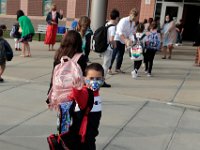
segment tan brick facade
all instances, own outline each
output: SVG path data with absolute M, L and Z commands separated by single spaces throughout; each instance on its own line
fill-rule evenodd
M 139 21 L 143 22 L 142 21 L 146 18 L 147 20 L 149 17 L 153 17 L 155 8 L 154 9 L 156 0 L 151 0 L 151 3 L 149 4 L 145 4 L 145 0 L 141 0 L 141 6 L 140 13 L 140 17 Z
M 132 8 L 137 8 L 140 13 L 140 8 L 141 0 L 117 0 L 117 3 L 116 0 L 111 0 L 108 2 L 107 17 L 108 19 L 109 17 L 109 12 L 114 8 L 118 9 L 120 12 L 120 16 L 123 17 L 128 16 L 129 12 Z
M 45 24 L 45 16 L 43 16 L 43 0 L 7 0 L 7 15 L 5 15 L 5 17 L 8 15 L 15 15 L 17 10 L 22 9 L 26 15 L 28 15 L 32 20 L 32 21 L 36 27 L 38 22 L 41 22 L 41 24 Z M 109 19 L 109 15 L 111 10 L 114 8 L 118 9 L 120 12 L 120 16 L 123 17 L 128 15 L 130 10 L 133 8 L 137 8 L 140 13 L 139 12 L 139 17 L 138 17 L 141 22 L 144 18 L 148 18 L 153 16 L 155 1 L 156 0 L 151 0 L 151 5 L 146 5 L 144 0 L 108 0 L 107 11 L 107 19 Z M 61 21 L 58 23 L 63 25 L 66 24 L 69 26 L 71 22 L 74 18 L 79 18 L 80 16 L 87 15 L 87 1 L 89 0 L 52 0 L 52 2 L 56 4 L 58 10 L 61 9 L 64 11 L 64 16 L 65 18 Z M 92 0 L 90 0 L 90 5 L 91 7 Z M 7 26 L 10 27 L 13 22 L 12 23 Z M 3 17 L 4 16 L 0 16 L 2 19 Z M 15 18 L 15 16 L 14 17 L 11 18 Z
M 28 10 L 27 15 L 30 16 L 42 16 L 43 14 L 43 2 L 40 0 L 28 0 Z
M 20 0 L 7 0 L 7 8 L 6 8 L 8 16 L 9 15 L 15 15 L 17 10 L 21 9 L 20 8 Z

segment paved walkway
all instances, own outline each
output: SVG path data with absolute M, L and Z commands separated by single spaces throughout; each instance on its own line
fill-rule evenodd
M 132 69 L 132 65 L 127 53 L 125 54 L 124 61 L 122 68 L 126 73 L 109 76 L 107 78 L 107 82 L 113 85 L 108 89 L 102 88 L 101 93 L 103 100 L 103 114 L 100 126 L 100 133 L 97 139 L 97 150 L 199 150 L 200 144 L 199 140 L 200 138 L 200 93 L 200 68 L 194 66 L 194 61 L 196 48 L 190 46 L 192 43 L 184 43 L 186 46 L 176 47 L 171 60 L 162 60 L 160 52 L 156 56 L 153 71 L 153 77 L 149 78 L 142 72 L 144 72 L 142 67 L 139 73 L 141 75 L 136 80 L 131 78 L 130 73 Z M 47 47 L 41 42 L 34 41 L 31 44 L 33 58 L 21 58 L 19 52 L 15 52 L 15 56 L 12 62 L 8 62 L 4 77 L 6 82 L 0 84 L 0 150 L 47 150 L 48 146 L 45 138 L 51 133 L 55 133 L 56 129 L 56 120 L 55 113 L 47 110 L 45 103 L 46 95 L 48 89 L 52 67 L 54 52 L 49 52 Z M 102 62 L 98 55 L 92 52 L 90 58 L 92 62 Z M 13 44 L 13 40 L 8 40 L 9 42 Z

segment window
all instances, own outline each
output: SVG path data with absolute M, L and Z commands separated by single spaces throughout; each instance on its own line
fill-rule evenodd
M 155 17 L 160 17 L 161 13 L 162 4 L 161 3 L 157 3 L 156 6 Z
M 43 15 L 46 16 L 51 9 L 52 0 L 43 0 Z
M 6 8 L 7 0 L 0 0 L 0 14 L 6 14 Z

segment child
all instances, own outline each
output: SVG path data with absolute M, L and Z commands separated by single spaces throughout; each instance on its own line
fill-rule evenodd
M 14 23 L 16 24 L 13 24 L 10 34 L 10 37 L 14 38 L 15 44 L 15 50 L 17 51 L 21 51 L 20 47 L 20 43 L 19 40 L 21 36 L 21 33 L 19 31 L 19 23 Z
M 147 72 L 147 76 L 150 77 L 151 77 L 151 73 L 153 64 L 154 57 L 157 50 L 158 51 L 160 48 L 160 43 L 161 43 L 159 34 L 157 32 L 157 24 L 156 22 L 152 22 L 152 24 L 150 26 L 150 33 L 145 40 L 145 45 L 147 50 L 146 51 L 144 54 L 145 71 L 146 74 Z
M 6 65 L 6 54 L 5 50 L 7 49 L 8 50 L 9 48 L 9 51 L 12 51 L 12 49 L 9 44 L 4 38 L 3 40 L 3 31 L 1 27 L 0 30 L 0 83 L 5 81 L 4 80 L 2 77 L 3 72 L 5 71 Z
M 140 43 L 140 44 L 142 48 L 142 52 L 140 53 L 143 53 L 143 46 L 144 48 L 143 44 L 144 46 L 143 42 L 144 43 L 143 41 L 145 36 L 144 29 L 145 28 L 143 24 L 144 23 L 139 23 L 136 31 L 135 37 L 135 41 Z M 134 60 L 134 68 L 132 72 L 131 71 L 132 77 L 133 78 L 137 78 L 138 76 L 138 70 L 139 70 L 142 63 L 143 56 L 142 55 L 141 59 L 137 60 Z
M 75 148 L 74 149 L 91 150 L 96 150 L 96 145 L 95 143 L 96 139 L 95 139 L 98 134 L 98 130 L 100 122 L 101 116 L 101 110 L 102 112 L 101 105 L 101 99 L 99 95 L 99 90 L 101 86 L 104 82 L 104 70 L 102 66 L 100 64 L 96 63 L 92 63 L 86 67 L 85 74 L 85 85 L 82 90 L 82 91 L 85 89 L 89 89 L 93 91 L 94 97 L 94 103 L 91 111 L 89 112 L 88 117 L 88 121 L 86 133 L 84 142 L 75 143 Z M 75 112 L 72 118 L 73 118 L 73 122 L 71 127 L 70 128 L 70 132 L 73 133 L 78 134 L 80 129 L 80 125 L 82 120 L 82 115 L 78 104 L 76 104 L 75 111 Z M 85 101 L 80 94 L 76 89 L 74 89 L 70 97 L 72 99 L 76 99 L 74 100 L 81 99 L 83 100 L 81 101 Z M 80 144 L 80 147 L 78 148 L 77 149 L 78 143 Z

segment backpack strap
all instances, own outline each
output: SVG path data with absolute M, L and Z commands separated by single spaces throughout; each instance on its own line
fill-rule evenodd
M 84 142 L 85 141 L 85 137 L 87 129 L 88 119 L 88 115 L 92 108 L 94 104 L 94 95 L 92 90 L 90 89 L 88 89 L 88 99 L 87 104 L 85 110 L 83 110 L 83 117 L 80 128 L 79 133 L 80 136 L 81 134 L 81 142 Z
M 82 55 L 82 53 L 77 53 L 73 56 L 72 60 L 75 62 L 78 62 L 79 59 Z
M 146 35 L 147 34 L 143 34 L 141 38 L 138 40 L 142 40 Z
M 71 58 L 70 58 L 67 56 L 62 56 L 60 61 L 62 62 L 60 63 L 63 63 L 65 59 L 66 60 L 74 60 L 72 61 L 77 62 L 82 55 L 82 53 L 78 53 L 76 54 Z
M 112 26 L 116 26 L 114 24 L 110 24 L 104 27 L 108 28 L 107 29 Z

